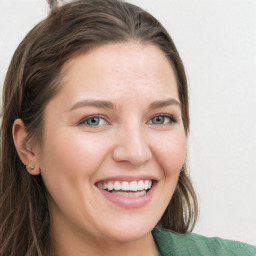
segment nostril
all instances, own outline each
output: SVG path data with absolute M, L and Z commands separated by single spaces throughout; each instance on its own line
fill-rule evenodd
M 152 153 L 147 140 L 144 133 L 140 126 L 136 128 L 136 124 L 131 125 L 131 123 L 129 126 L 124 129 L 120 130 L 120 134 L 118 135 L 117 136 L 117 143 L 113 150 L 113 157 L 114 161 L 121 162 L 128 162 L 134 166 L 138 166 L 143 164 L 152 158 Z

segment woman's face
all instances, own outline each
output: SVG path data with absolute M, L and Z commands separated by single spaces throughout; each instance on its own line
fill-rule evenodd
M 82 236 L 88 239 L 108 239 L 120 242 L 134 241 L 148 234 L 158 222 L 167 206 L 174 192 L 179 174 L 185 159 L 186 139 L 181 114 L 181 109 L 174 72 L 166 57 L 156 46 L 136 43 L 104 45 L 73 59 L 66 64 L 63 70 L 63 85 L 59 93 L 50 101 L 45 110 L 45 120 L 42 145 L 36 149 L 35 153 L 37 157 L 43 179 L 49 193 L 49 207 L 51 215 L 52 232 L 56 235 L 61 236 L 65 233 Z

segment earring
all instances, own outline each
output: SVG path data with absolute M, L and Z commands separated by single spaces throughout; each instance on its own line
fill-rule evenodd
M 28 171 L 34 171 L 35 170 L 35 166 L 32 165 L 30 166 L 27 165 L 26 168 Z
M 39 175 L 41 172 L 40 167 L 36 164 L 37 165 L 32 165 L 28 164 L 27 166 L 26 164 L 26 169 L 29 174 L 32 175 Z

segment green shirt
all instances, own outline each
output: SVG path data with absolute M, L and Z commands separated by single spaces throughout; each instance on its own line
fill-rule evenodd
M 243 243 L 235 241 L 221 239 L 216 237 L 210 238 L 206 237 L 196 234 L 191 233 L 183 234 L 179 234 L 175 233 L 156 227 L 152 232 L 155 242 L 158 248 L 159 252 L 161 256 L 256 256 L 256 247 Z

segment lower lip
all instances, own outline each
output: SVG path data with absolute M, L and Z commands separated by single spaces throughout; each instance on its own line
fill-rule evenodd
M 97 187 L 99 190 L 103 195 L 106 198 L 110 201 L 119 206 L 126 209 L 136 209 L 141 208 L 147 205 L 151 200 L 153 196 L 154 191 L 156 187 L 156 183 L 158 183 L 154 181 L 150 190 L 144 196 L 138 197 L 126 197 L 114 194 L 106 191 L 98 187 Z

